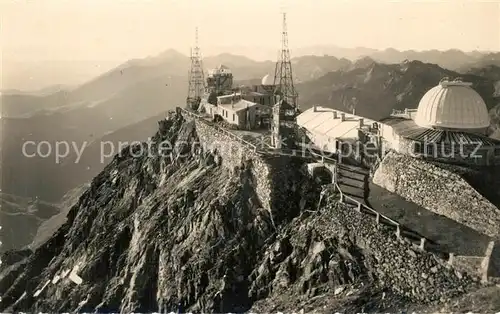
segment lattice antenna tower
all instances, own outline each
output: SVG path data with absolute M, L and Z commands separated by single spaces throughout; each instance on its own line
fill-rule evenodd
M 280 95 L 281 99 L 285 100 L 288 104 L 292 106 L 297 110 L 299 109 L 298 102 L 298 95 L 295 89 L 293 81 L 292 67 L 291 63 L 290 52 L 288 45 L 288 36 L 287 27 L 286 12 L 283 12 L 283 21 L 282 30 L 281 47 L 275 69 L 274 83 L 275 89 L 275 94 Z
M 191 49 L 190 57 L 191 59 L 191 67 L 189 73 L 189 84 L 187 102 L 191 107 L 197 107 L 200 102 L 205 90 L 205 80 L 204 76 L 202 59 L 200 49 L 198 43 L 198 29 L 196 26 L 195 37 L 195 47 Z

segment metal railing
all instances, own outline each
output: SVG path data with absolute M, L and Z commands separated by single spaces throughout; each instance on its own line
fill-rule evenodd
M 421 250 L 423 250 L 434 253 L 444 259 L 450 259 L 450 255 L 453 255 L 453 253 L 446 252 L 440 249 L 438 244 L 415 231 L 412 230 L 402 225 L 398 222 L 392 219 L 361 202 L 345 194 L 342 190 L 337 180 L 339 171 L 338 170 L 338 163 L 335 168 L 334 179 L 334 186 L 340 195 L 340 201 L 341 203 L 354 208 L 361 213 L 366 213 L 375 217 L 377 224 L 382 224 L 390 227 L 395 228 L 397 238 L 405 238 L 414 244 L 417 244 Z

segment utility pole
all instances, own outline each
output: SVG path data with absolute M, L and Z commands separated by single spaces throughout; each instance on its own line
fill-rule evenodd
M 203 95 L 205 91 L 205 82 L 201 55 L 199 46 L 198 45 L 198 29 L 196 26 L 195 43 L 195 47 L 191 48 L 191 52 L 190 56 L 191 60 L 191 67 L 189 73 L 189 84 L 187 100 L 187 105 L 189 109 L 197 110 L 200 104 Z

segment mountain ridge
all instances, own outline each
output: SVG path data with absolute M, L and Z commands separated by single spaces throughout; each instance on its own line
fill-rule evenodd
M 465 52 L 457 49 L 439 50 L 399 50 L 392 48 L 381 50 L 362 47 L 350 48 L 345 48 L 328 45 L 317 45 L 315 46 L 293 49 L 292 54 L 295 59 L 311 56 L 332 56 L 338 59 L 347 59 L 354 63 L 358 59 L 365 57 L 371 57 L 379 62 L 390 63 L 397 63 L 407 60 L 420 60 L 426 62 L 438 64 L 443 67 L 462 72 L 466 69 L 474 66 L 481 67 L 490 64 L 500 65 L 500 52 L 484 51 L 475 51 Z M 179 59 L 190 59 L 187 55 L 180 52 L 174 49 L 168 49 L 155 55 L 144 58 L 138 58 L 127 61 L 115 67 L 119 67 L 127 64 L 146 63 L 153 64 L 169 57 Z M 227 51 L 233 51 L 235 55 L 248 59 L 253 58 L 247 53 L 253 49 L 247 46 L 238 50 L 236 46 L 231 49 L 227 47 L 221 51 L 226 52 L 211 53 L 205 57 L 208 59 L 227 54 Z M 77 82 L 71 79 L 52 81 L 46 79 L 40 81 L 47 85 L 52 85 L 67 84 L 74 85 L 83 84 L 93 78 L 87 75 L 87 79 Z M 273 48 L 273 52 L 255 62 L 270 62 L 274 63 L 276 58 L 276 53 Z M 99 75 L 98 70 L 100 66 L 98 61 L 87 61 L 92 67 L 96 67 L 93 76 Z M 112 62 L 100 62 L 104 64 L 103 68 L 107 69 L 111 69 Z M 33 81 L 33 75 L 26 73 L 24 81 Z M 8 89 L 17 89 L 24 90 L 21 86 L 8 85 Z M 8 77 L 8 73 L 13 72 L 6 66 L 4 76 Z M 57 69 L 57 62 L 51 61 L 51 67 Z M 16 78 L 9 80 L 19 82 L 24 80 Z M 26 67 L 32 67 L 34 72 L 36 68 L 28 63 Z M 44 86 L 38 86 L 33 89 L 39 89 L 44 88 Z M 34 88 L 29 88 L 26 90 L 31 90 Z M 35 79 L 40 79 L 35 76 Z

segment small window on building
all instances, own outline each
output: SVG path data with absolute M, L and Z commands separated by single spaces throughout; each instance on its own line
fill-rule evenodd
M 235 121 L 235 114 L 233 112 L 233 121 Z
M 435 148 L 434 150 L 434 146 L 433 144 L 430 144 L 426 145 L 425 155 L 428 157 L 433 157 L 436 152 Z
M 494 150 L 494 155 L 496 156 L 500 156 L 500 147 L 496 147 Z
M 414 155 L 415 154 L 421 154 L 422 152 L 422 144 L 418 142 L 414 142 L 413 145 L 414 150 L 413 148 Z

